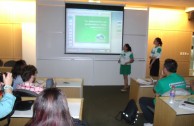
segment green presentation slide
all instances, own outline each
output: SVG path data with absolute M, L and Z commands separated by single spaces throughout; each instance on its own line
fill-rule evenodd
M 76 43 L 109 43 L 109 29 L 110 19 L 109 17 L 87 16 L 76 16 L 75 19 L 75 39 Z

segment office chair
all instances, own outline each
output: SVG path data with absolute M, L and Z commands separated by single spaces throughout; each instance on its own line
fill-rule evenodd
M 1 59 L 0 61 L 0 67 L 4 66 L 3 65 L 3 61 Z
M 6 67 L 14 67 L 16 61 L 12 60 L 10 60 L 4 63 L 5 68 Z

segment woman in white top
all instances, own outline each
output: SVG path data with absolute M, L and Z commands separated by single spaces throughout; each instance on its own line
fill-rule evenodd
M 151 50 L 150 59 L 150 67 L 149 65 L 150 71 L 150 76 L 158 77 L 159 75 L 160 60 L 161 55 L 162 51 L 161 45 L 162 47 L 162 42 L 161 38 L 157 37 L 156 39 L 155 37 L 154 43 L 155 47 Z
M 134 61 L 132 50 L 130 46 L 128 45 L 130 44 L 125 44 L 123 48 L 123 50 L 120 56 L 120 58 L 118 62 L 120 63 L 120 74 L 122 74 L 124 79 L 124 88 L 121 89 L 122 92 L 127 91 L 128 85 L 128 75 L 132 74 L 131 73 L 131 63 L 135 62 Z

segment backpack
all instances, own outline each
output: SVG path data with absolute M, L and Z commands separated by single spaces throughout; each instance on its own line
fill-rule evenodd
M 138 109 L 136 104 L 134 100 L 132 100 L 134 99 L 130 100 L 124 110 L 119 112 L 116 116 L 116 118 L 115 116 L 116 120 L 120 120 L 118 121 L 124 120 L 131 125 L 135 124 L 136 120 L 137 122 L 138 113 Z M 118 118 L 119 116 L 120 114 L 120 118 Z

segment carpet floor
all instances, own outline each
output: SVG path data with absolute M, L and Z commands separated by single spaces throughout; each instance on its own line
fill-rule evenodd
M 129 100 L 129 91 L 123 93 L 119 90 L 123 87 L 119 86 L 84 86 L 83 91 L 84 100 L 83 113 L 83 120 L 87 122 L 88 124 L 88 126 L 131 126 L 124 121 L 125 120 L 120 121 L 116 120 L 115 117 L 120 111 L 124 110 Z M 140 114 L 137 121 L 134 126 L 143 126 L 144 119 L 142 115 Z

